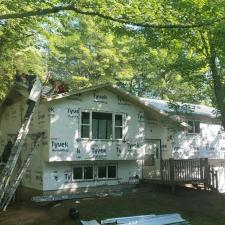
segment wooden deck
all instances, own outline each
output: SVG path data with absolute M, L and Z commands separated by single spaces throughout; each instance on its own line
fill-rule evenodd
M 143 176 L 143 182 L 147 183 L 170 184 L 168 185 L 190 184 L 203 184 L 205 188 L 208 188 L 212 190 L 218 190 L 218 180 L 217 171 L 214 170 L 214 168 L 210 167 L 209 163 L 207 158 L 201 158 L 199 159 L 187 159 L 177 160 L 175 159 L 161 160 L 160 165 L 160 173 L 158 177 L 152 177 L 145 174 L 145 176 Z M 143 167 L 143 170 L 145 170 L 145 167 Z

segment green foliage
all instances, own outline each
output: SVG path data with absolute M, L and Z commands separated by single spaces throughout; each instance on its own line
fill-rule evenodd
M 74 89 L 100 83 L 109 82 L 115 83 L 136 95 L 143 96 L 152 96 L 177 101 L 206 103 L 215 105 L 225 117 L 225 79 L 224 73 L 225 69 L 224 22 L 225 5 L 223 0 L 214 1 L 194 0 L 170 1 L 158 0 L 148 1 L 144 0 L 120 1 L 102 0 L 98 1 L 90 0 L 79 1 L 63 0 L 43 1 L 23 0 L 19 2 L 15 0 L 3 0 L 0 4 L 0 9 L 4 19 L 9 15 L 17 19 L 0 20 L 0 52 L 1 98 L 12 82 L 16 70 L 25 73 L 31 69 L 40 76 L 43 77 L 49 74 L 66 82 Z
M 21 73 L 28 73 L 29 70 L 31 70 L 41 77 L 44 75 L 44 69 L 45 69 L 43 56 L 37 47 L 36 38 L 36 32 L 35 30 L 37 25 L 36 21 L 31 19 L 25 20 L 19 20 L 13 21 L 11 20 L 1 21 L 0 26 L 0 71 L 1 87 L 0 98 L 3 98 L 5 94 L 13 82 L 14 77 L 17 70 Z M 3 11 L 8 12 L 11 7 L 17 7 L 17 5 L 14 5 L 7 1 L 5 4 L 1 3 L 0 7 Z

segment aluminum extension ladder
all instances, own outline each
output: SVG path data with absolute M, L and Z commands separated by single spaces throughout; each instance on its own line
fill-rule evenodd
M 7 162 L 1 174 L 0 179 L 0 206 L 2 203 L 2 201 L 4 197 L 9 185 L 20 154 L 25 141 L 27 135 L 29 131 L 29 128 L 31 120 L 41 95 L 42 87 L 40 82 L 38 78 L 36 78 L 36 80 L 30 92 L 29 98 L 34 104 L 31 109 L 28 107 L 27 111 L 25 115 L 24 121 L 17 135 L 16 140 L 11 150 L 11 153 Z
M 5 191 L 4 195 L 0 204 L 0 209 L 4 211 L 5 211 L 7 207 L 14 195 L 25 173 L 30 164 L 32 157 L 40 145 L 40 143 L 44 134 L 45 133 L 41 132 L 36 135 L 36 138 L 34 142 L 34 145 L 27 157 L 27 158 L 19 170 L 15 177 L 9 185 Z

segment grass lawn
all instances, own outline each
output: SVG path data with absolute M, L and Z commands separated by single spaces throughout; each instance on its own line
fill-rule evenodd
M 193 225 L 225 225 L 225 196 L 220 194 L 186 189 L 179 189 L 175 194 L 171 194 L 168 190 L 153 192 L 150 191 L 130 194 L 120 197 L 109 197 L 94 199 L 86 199 L 78 201 L 67 201 L 44 204 L 25 203 L 15 204 L 9 207 L 7 211 L 0 214 L 0 224 L 3 225 L 74 225 L 79 224 L 79 220 L 73 220 L 69 218 L 68 213 L 70 207 L 76 207 L 80 213 L 80 219 L 87 220 L 96 219 L 99 221 L 102 219 L 113 217 L 134 215 L 151 214 L 179 213 Z

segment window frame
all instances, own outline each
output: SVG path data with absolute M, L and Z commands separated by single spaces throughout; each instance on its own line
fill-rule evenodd
M 92 121 L 91 119 L 92 127 L 92 140 L 112 140 L 113 138 L 113 113 L 107 112 L 93 111 L 91 112 L 92 116 Z M 112 129 L 110 133 L 110 137 L 108 138 L 93 138 L 93 113 L 98 114 L 108 114 L 111 118 L 111 120 L 107 120 L 105 121 L 111 121 L 112 125 L 112 126 L 111 130 Z M 100 133 L 98 132 L 100 131 L 99 128 L 100 128 L 99 123 L 99 119 L 98 122 L 98 128 L 97 135 L 98 137 Z M 108 130 L 108 122 L 106 124 L 106 131 L 108 131 L 111 129 Z M 107 132 L 106 132 L 105 136 L 107 136 Z
M 110 180 L 113 179 L 118 179 L 118 166 L 115 164 L 111 164 L 107 165 L 107 177 L 109 178 L 106 178 Z M 114 166 L 116 170 L 116 176 L 114 177 L 109 177 L 108 167 L 111 167 L 109 166 Z
M 72 180 L 78 181 L 83 180 L 83 168 L 80 166 L 75 166 L 77 167 L 73 167 L 72 170 Z M 80 179 L 74 179 L 74 169 L 77 168 L 81 168 L 82 170 L 82 178 Z
M 96 165 L 96 179 L 99 180 L 111 180 L 118 179 L 118 166 L 115 164 L 98 164 L 100 165 Z M 100 167 L 106 167 L 106 177 L 104 178 L 99 178 L 98 169 Z M 116 176 L 114 177 L 110 177 L 109 179 L 108 168 L 109 167 L 111 166 L 114 166 L 116 169 Z
M 118 164 L 104 164 L 98 163 L 100 164 L 96 164 L 88 165 L 90 164 L 80 165 L 76 165 L 72 166 L 72 181 L 79 182 L 86 182 L 98 180 L 100 181 L 112 180 L 117 180 L 118 178 Z M 92 179 L 84 179 L 84 168 L 86 167 L 91 167 L 93 172 L 92 175 L 93 175 Z M 74 168 L 82 168 L 82 179 L 74 179 Z M 98 175 L 98 168 L 101 167 L 106 167 L 106 177 L 104 178 L 99 178 Z M 109 177 L 109 173 L 108 171 L 110 166 L 114 166 L 116 170 L 116 174 L 115 177 Z
M 76 165 L 78 166 L 73 166 L 72 169 L 72 181 L 93 181 L 94 179 L 94 166 L 92 165 Z M 84 176 L 84 168 L 86 167 L 91 167 L 92 169 L 92 178 L 90 179 L 85 179 Z M 80 179 L 74 179 L 74 169 L 76 168 L 82 168 L 82 178 Z
M 113 138 L 116 140 L 122 140 L 124 136 L 124 132 L 123 134 L 124 130 L 124 117 L 122 113 L 113 113 Z M 116 116 L 117 115 L 121 115 L 122 119 L 122 125 L 120 126 L 116 125 L 116 118 L 115 120 Z M 116 134 L 115 136 L 116 132 L 116 128 L 121 128 L 122 130 L 122 137 L 120 138 L 116 138 Z
M 96 178 L 99 180 L 106 180 L 108 176 L 108 167 L 105 165 L 97 165 L 97 171 L 96 176 L 97 174 Z M 106 169 L 105 174 L 106 172 L 106 177 L 99 177 L 99 168 L 101 167 L 105 167 Z
M 189 134 L 200 134 L 201 132 L 201 128 L 200 127 L 201 121 L 199 120 L 190 120 L 192 119 L 188 120 L 187 121 L 188 126 L 190 121 L 191 123 L 192 121 L 192 128 L 193 132 L 190 132 L 188 128 L 187 134 L 188 133 Z M 199 132 L 196 132 L 196 124 L 195 126 L 196 122 L 199 123 Z
M 80 111 L 79 128 L 79 137 L 80 139 L 93 140 L 123 140 L 124 136 L 124 113 L 118 112 L 99 111 L 95 110 L 82 110 Z M 92 128 L 93 124 L 92 113 L 107 113 L 112 115 L 112 138 L 106 139 L 94 139 L 93 137 Z M 89 126 L 89 137 L 81 137 L 82 131 L 81 133 L 82 126 Z M 89 125 L 87 124 L 82 124 L 82 113 L 84 112 L 89 113 Z M 121 115 L 122 117 L 122 125 L 120 126 L 116 126 L 115 121 L 116 114 L 117 115 Z M 121 128 L 122 130 L 122 137 L 120 138 L 115 138 L 115 133 L 116 128 Z
M 80 138 L 85 139 L 90 139 L 90 138 L 92 134 L 92 113 L 90 111 L 86 110 L 82 110 L 81 112 L 80 110 L 80 114 L 79 127 L 79 131 L 80 135 L 79 133 Z M 82 126 L 88 126 L 89 128 L 89 137 L 82 137 Z M 83 124 L 82 121 L 82 113 L 89 113 L 89 124 Z

